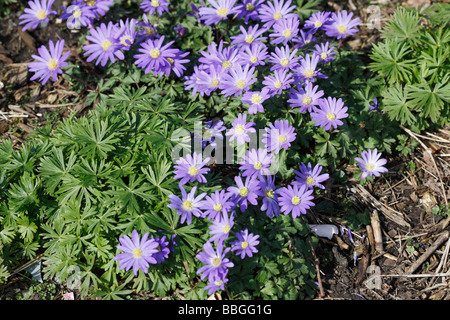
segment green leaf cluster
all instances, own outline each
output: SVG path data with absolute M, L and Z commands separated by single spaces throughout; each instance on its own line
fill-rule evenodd
M 398 8 L 381 31 L 382 41 L 374 44 L 370 56 L 372 61 L 369 65 L 370 69 L 378 74 L 384 81 L 385 85 L 381 93 L 383 97 L 382 109 L 387 112 L 390 118 L 416 131 L 420 131 L 432 127 L 441 127 L 450 124 L 450 86 L 449 77 L 450 63 L 450 32 L 448 19 L 441 19 L 437 17 L 448 16 L 450 9 L 450 4 L 443 3 L 438 5 L 433 5 L 422 11 L 410 8 Z

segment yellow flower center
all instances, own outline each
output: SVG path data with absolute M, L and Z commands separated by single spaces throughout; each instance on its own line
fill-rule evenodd
M 102 44 L 101 45 L 102 49 L 106 51 L 112 44 L 109 40 L 104 40 Z
M 287 139 L 285 135 L 281 134 L 280 136 L 279 134 L 278 140 L 281 144 L 282 143 L 286 142 Z
M 265 196 L 268 198 L 273 198 L 274 196 L 274 191 L 271 189 L 269 189 L 265 191 Z
M 254 41 L 254 37 L 251 35 L 247 35 L 245 38 L 245 42 L 249 44 L 250 44 Z
M 280 88 L 282 87 L 282 83 L 281 82 L 277 80 L 274 84 L 275 88 L 279 89 Z
M 273 16 L 274 19 L 276 20 L 280 20 L 282 18 L 282 14 L 280 12 L 276 12 Z
M 313 77 L 314 73 L 314 70 L 313 70 L 309 68 L 305 70 L 304 75 L 306 78 L 310 78 Z
M 315 27 L 318 28 L 322 26 L 322 22 L 320 21 L 316 21 L 314 24 Z
M 304 95 L 306 96 L 304 96 L 302 101 L 304 105 L 309 105 L 311 103 L 312 99 L 311 97 Z
M 92 6 L 96 5 L 96 0 L 89 0 L 85 3 L 87 3 L 87 5 Z
M 192 201 L 188 200 L 184 200 L 186 201 L 183 201 L 182 206 L 183 210 L 188 211 L 192 210 L 194 206 Z
M 254 169 L 259 170 L 262 168 L 262 163 L 258 161 L 258 163 L 257 161 L 254 165 Z
M 160 4 L 158 0 L 152 0 L 151 2 L 151 6 L 155 8 L 159 7 Z
M 192 176 L 195 176 L 198 172 L 199 171 L 197 167 L 193 166 L 191 166 L 188 170 L 188 174 Z
M 326 116 L 329 121 L 331 121 L 335 120 L 336 117 L 335 114 L 330 112 L 329 114 L 328 112 Z
M 220 266 L 221 262 L 221 259 L 218 257 L 216 257 L 212 259 L 212 265 L 216 267 Z
M 256 8 L 255 7 L 252 3 L 248 3 L 247 5 L 246 3 L 246 10 L 248 11 L 252 11 Z
M 222 67 L 224 67 L 227 71 L 231 66 L 231 65 L 230 61 L 226 60 L 222 62 Z
M 324 52 L 320 54 L 321 59 L 323 60 L 327 59 L 328 56 L 327 53 Z
M 298 196 L 294 196 L 291 200 L 291 202 L 293 205 L 297 205 L 299 204 L 301 200 Z
M 138 248 L 136 248 L 132 250 L 132 254 L 135 259 L 141 258 L 142 256 L 142 250 Z
M 159 57 L 160 56 L 160 52 L 159 49 L 155 48 L 150 51 L 150 56 L 155 59 Z
M 306 179 L 306 183 L 309 185 L 315 184 L 314 183 L 315 181 L 313 177 L 311 176 L 310 176 Z
M 173 66 L 174 60 L 172 58 L 168 57 L 167 60 L 171 66 L 172 64 Z
M 133 41 L 133 39 L 129 36 L 123 36 L 122 38 L 121 36 L 121 41 L 119 42 L 125 46 L 130 46 L 130 45 Z
M 243 197 L 244 197 L 248 195 L 248 189 L 245 187 L 243 187 L 239 189 L 239 195 Z
M 287 38 L 291 37 L 292 33 L 290 29 L 287 29 L 283 31 L 283 35 L 286 39 Z
M 222 208 L 222 204 L 218 203 L 213 206 L 213 207 L 215 211 L 219 211 L 222 210 L 223 206 Z
M 374 167 L 375 167 L 373 163 L 369 163 L 365 165 L 366 169 L 366 170 L 371 171 L 373 171 Z
M 259 104 L 261 102 L 262 98 L 259 94 L 253 94 L 251 100 L 252 103 L 255 104 Z
M 235 85 L 237 88 L 242 89 L 244 88 L 246 84 L 245 81 L 241 80 L 238 80 Z
M 258 60 L 259 59 L 255 56 L 252 56 L 250 59 L 250 60 L 252 63 L 256 63 Z
M 53 71 L 54 70 L 58 67 L 58 61 L 53 59 L 51 59 L 48 63 L 48 69 Z
M 216 12 L 218 16 L 222 17 L 226 17 L 229 11 L 226 7 L 220 7 Z
M 289 59 L 285 58 L 283 58 L 280 60 L 280 64 L 284 67 L 286 67 L 289 63 Z
M 305 40 L 305 44 L 309 44 L 311 41 L 312 40 Z
M 219 281 L 214 281 L 215 285 L 218 286 L 222 285 L 223 281 L 221 280 Z
M 148 27 L 145 29 L 146 35 L 152 36 L 150 35 L 153 35 L 155 33 L 154 29 L 150 27 Z
M 229 225 L 225 225 L 224 227 L 223 225 L 223 231 L 224 233 L 228 233 L 230 230 L 231 229 Z
M 210 83 L 211 87 L 215 88 L 216 87 L 219 85 L 219 80 L 217 79 L 212 79 Z
M 42 10 L 40 10 L 36 13 L 36 17 L 41 20 L 45 19 L 47 16 L 47 15 L 46 11 L 45 11 L 41 9 Z
M 73 11 L 72 15 L 74 16 L 72 17 L 78 18 L 82 15 L 82 11 L 78 9 L 74 11 Z
M 346 32 L 347 30 L 347 26 L 343 24 L 340 24 L 337 28 L 338 32 L 342 34 Z
M 243 125 L 237 125 L 235 129 L 235 133 L 240 134 L 244 133 L 245 129 Z
M 241 248 L 244 249 L 248 247 L 249 245 L 247 241 L 243 241 L 242 243 L 241 241 Z

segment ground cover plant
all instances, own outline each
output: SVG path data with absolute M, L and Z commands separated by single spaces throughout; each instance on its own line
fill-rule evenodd
M 6 283 L 16 266 L 42 256 L 44 277 L 62 283 L 75 280 L 81 298 L 119 299 L 147 291 L 158 297 L 205 299 L 218 292 L 224 299 L 310 299 L 323 290 L 318 269 L 316 253 L 319 237 L 311 231 L 309 214 L 351 208 L 347 200 L 332 204 L 324 194 L 333 182 L 344 191 L 351 183 L 365 186 L 389 174 L 389 159 L 398 154 L 410 154 L 418 143 L 404 132 L 405 127 L 415 132 L 448 125 L 450 92 L 448 81 L 448 26 L 439 18 L 450 9 L 443 4 L 423 11 L 399 8 L 381 31 L 381 40 L 370 49 L 369 61 L 345 44 L 358 35 L 362 20 L 349 10 L 323 10 L 321 1 L 170 1 L 73 1 L 56 11 L 53 0 L 29 1 L 18 19 L 22 32 L 48 27 L 59 36 L 37 47 L 27 66 L 30 80 L 46 87 L 64 78 L 79 95 L 71 99 L 89 108 L 82 117 L 73 112 L 56 125 L 51 123 L 34 130 L 18 149 L 10 139 L 0 143 L 0 279 Z M 367 223 L 368 211 L 350 216 L 350 224 L 341 226 L 340 234 L 354 245 L 351 230 Z M 76 32 L 77 47 L 69 47 L 61 32 Z M 448 206 L 440 205 L 440 215 L 448 216 Z M 355 250 L 349 259 L 359 258 Z

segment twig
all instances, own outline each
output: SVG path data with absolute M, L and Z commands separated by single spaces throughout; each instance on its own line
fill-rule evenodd
M 450 232 L 448 231 L 444 231 L 446 232 L 441 233 L 438 239 L 423 253 L 421 257 L 414 262 L 405 274 L 409 275 L 415 272 L 422 263 L 423 263 L 430 257 L 432 253 L 437 250 L 437 248 L 449 238 Z
M 312 255 L 314 259 L 317 276 L 319 287 L 320 292 L 319 295 L 320 298 L 324 297 L 325 294 L 324 293 L 321 279 L 319 265 L 319 261 L 315 253 L 314 249 L 310 240 L 308 240 L 309 246 L 310 246 Z
M 378 252 L 382 252 L 384 251 L 382 235 L 380 222 L 379 218 L 378 213 L 375 209 L 371 215 L 371 225 L 373 230 L 373 234 L 375 243 L 375 247 Z
M 410 227 L 409 223 L 405 221 L 401 213 L 391 208 L 386 206 L 381 202 L 374 197 L 361 185 L 358 184 L 354 186 L 356 187 L 349 190 L 356 193 L 356 191 L 367 201 L 372 205 L 378 210 L 382 212 L 387 218 L 400 225 L 404 227 Z
M 431 151 L 417 136 L 418 135 L 414 133 L 410 130 L 400 125 L 401 128 L 416 140 L 419 142 L 424 149 L 429 155 L 432 161 L 441 183 L 442 192 L 442 196 L 444 200 L 447 211 L 449 208 L 446 193 L 444 185 L 442 178 L 435 161 Z

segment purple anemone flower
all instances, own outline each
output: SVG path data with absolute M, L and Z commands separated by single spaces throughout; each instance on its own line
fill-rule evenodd
M 136 30 L 137 20 L 133 19 L 129 20 L 128 17 L 125 22 L 122 20 L 119 21 L 120 27 L 117 32 L 118 36 L 117 37 L 122 46 L 121 49 L 128 51 L 134 43 L 136 38 Z
M 250 86 L 258 80 L 254 76 L 255 72 L 255 68 L 248 65 L 245 65 L 243 69 L 240 65 L 236 65 L 230 69 L 228 74 L 224 75 L 219 87 L 222 91 L 221 92 L 225 97 L 232 96 L 230 95 L 239 96 L 245 91 L 249 90 Z
M 100 16 L 104 16 L 110 9 L 114 2 L 114 0 L 86 0 L 86 4 L 91 7 L 94 12 L 96 13 L 98 19 L 99 17 Z
M 280 189 L 279 190 L 279 196 L 278 200 L 282 211 L 286 215 L 292 212 L 292 217 L 295 218 L 302 214 L 306 214 L 306 210 L 315 205 L 311 200 L 315 199 L 311 194 L 313 193 L 313 189 L 308 189 L 305 184 L 299 187 L 295 184 L 296 185 L 289 185 Z
M 311 112 L 313 107 L 318 105 L 320 100 L 324 94 L 323 90 L 317 90 L 319 89 L 318 85 L 314 86 L 312 82 L 306 82 L 304 88 L 300 87 L 297 89 L 291 89 L 288 102 L 292 108 L 300 107 L 298 111 L 302 113 L 306 111 Z
M 256 129 L 254 128 L 255 124 L 254 122 L 246 122 L 247 114 L 243 114 L 239 114 L 235 119 L 232 124 L 232 128 L 225 133 L 226 136 L 230 136 L 229 142 L 236 140 L 238 146 L 242 145 L 246 142 L 250 142 L 250 138 L 248 134 L 251 133 L 256 133 Z
M 355 160 L 358 161 L 358 166 L 362 169 L 361 179 L 365 179 L 368 176 L 374 176 L 379 177 L 381 173 L 388 172 L 388 169 L 383 166 L 387 163 L 387 160 L 383 158 L 381 160 L 380 158 L 382 154 L 377 152 L 377 148 L 370 150 L 372 149 L 365 150 L 361 152 L 361 157 L 356 157 Z
M 272 162 L 273 162 L 273 158 L 271 154 L 268 154 L 266 149 L 257 149 L 259 150 L 252 149 L 251 151 L 247 151 L 247 155 L 244 156 L 244 160 L 240 164 L 239 170 L 243 171 L 242 175 L 243 177 L 252 176 L 260 177 L 261 176 L 270 174 L 269 168 Z
M 245 256 L 252 257 L 253 253 L 257 253 L 259 251 L 255 248 L 259 243 L 259 235 L 254 235 L 248 231 L 247 227 L 246 229 L 240 232 L 236 233 L 237 240 L 231 243 L 233 246 L 231 251 L 236 251 L 236 255 L 240 255 L 241 259 L 245 259 Z
M 174 179 L 180 179 L 180 186 L 185 184 L 188 182 L 193 182 L 196 180 L 201 183 L 207 183 L 206 178 L 203 176 L 211 169 L 203 167 L 208 163 L 210 159 L 209 157 L 203 160 L 202 158 L 202 154 L 197 154 L 195 151 L 192 157 L 190 154 L 186 154 L 186 158 L 181 158 L 176 161 L 177 165 L 174 166 L 175 169 L 174 174 L 175 174 Z
M 234 224 L 234 216 L 232 212 L 230 216 L 229 215 L 225 213 L 226 214 L 221 214 L 217 216 L 214 220 L 212 225 L 210 225 L 209 230 L 210 228 L 210 232 L 209 232 L 212 236 L 209 241 L 217 242 L 215 243 L 224 241 L 228 238 L 230 231 L 232 228 Z
M 275 64 L 269 69 L 272 71 L 280 69 L 285 70 L 293 70 L 297 68 L 299 64 L 300 57 L 296 57 L 297 49 L 293 49 L 291 53 L 290 48 L 287 44 L 285 46 L 280 48 L 278 47 L 275 48 L 275 52 L 272 52 L 268 62 Z
M 260 183 L 256 176 L 250 176 L 246 177 L 245 182 L 242 180 L 241 176 L 235 176 L 234 180 L 235 180 L 237 186 L 231 186 L 227 188 L 228 192 L 233 195 L 232 199 L 235 203 L 240 205 L 241 212 L 243 212 L 247 209 L 249 201 L 253 205 L 257 205 L 258 192 L 260 188 Z
M 108 61 L 115 62 L 116 58 L 122 60 L 125 58 L 123 52 L 119 50 L 122 46 L 120 43 L 118 38 L 116 38 L 117 31 L 117 27 L 114 23 L 110 21 L 107 26 L 103 23 L 98 27 L 94 29 L 90 29 L 90 35 L 86 35 L 86 39 L 93 43 L 82 47 L 86 51 L 83 55 L 88 55 L 87 62 L 94 61 L 92 60 L 97 59 L 95 65 L 101 62 L 101 66 L 105 66 Z
M 314 106 L 311 115 L 311 121 L 318 121 L 313 125 L 324 127 L 327 131 L 332 127 L 335 129 L 344 123 L 340 120 L 348 117 L 347 111 L 348 109 L 344 104 L 341 98 L 337 99 L 335 98 L 329 97 L 326 99 L 319 99 L 319 108 Z
M 156 74 L 162 71 L 166 68 L 169 63 L 168 58 L 174 59 L 178 50 L 169 47 L 175 42 L 171 41 L 163 46 L 163 43 L 166 37 L 162 36 L 158 39 L 149 39 L 145 42 L 141 44 L 141 46 L 138 50 L 139 54 L 134 55 L 135 60 L 136 58 L 135 64 L 139 67 L 144 69 L 144 73 L 147 74 L 152 71 Z
M 266 144 L 268 151 L 273 153 L 277 155 L 282 148 L 286 150 L 290 147 L 291 143 L 295 140 L 296 136 L 294 127 L 290 125 L 288 120 L 275 120 L 274 125 L 270 123 L 269 128 L 265 128 L 266 133 L 263 134 L 262 142 Z
M 228 16 L 234 14 L 239 13 L 239 7 L 235 6 L 236 0 L 218 0 L 217 2 L 214 0 L 206 0 L 213 8 L 207 7 L 201 7 L 199 10 L 200 19 L 204 21 L 206 25 L 211 25 L 219 23 L 220 21 L 228 19 Z
M 20 20 L 19 25 L 25 24 L 21 31 L 25 31 L 29 28 L 35 29 L 42 23 L 49 23 L 49 16 L 58 14 L 55 10 L 50 10 L 55 0 L 34 0 L 28 2 L 29 8 L 25 8 L 24 11 L 25 13 L 20 16 L 19 19 Z
M 288 70 L 280 69 L 275 70 L 273 75 L 265 76 L 262 84 L 266 87 L 263 87 L 269 90 L 269 94 L 273 97 L 277 94 L 281 95 L 285 89 L 290 88 L 290 84 L 294 82 L 293 74 Z
M 249 47 L 244 48 L 239 54 L 240 60 L 244 64 L 248 64 L 252 66 L 265 65 L 265 59 L 269 57 L 267 50 L 267 46 L 265 44 L 261 43 L 257 43 Z
M 317 187 L 321 189 L 326 189 L 321 183 L 329 179 L 329 174 L 327 173 L 321 174 L 322 169 L 323 167 L 318 164 L 316 164 L 313 169 L 311 163 L 306 166 L 303 162 L 299 167 L 299 171 L 294 170 L 296 180 L 293 184 L 305 185 L 309 188 Z
M 369 104 L 369 111 L 380 111 L 379 107 L 379 103 L 376 96 L 375 98 L 374 96 L 374 99 L 373 104 Z
M 336 53 L 333 49 L 335 48 L 333 47 L 329 48 L 329 43 L 327 40 L 327 42 L 315 45 L 315 49 L 313 53 L 320 57 L 319 62 L 326 63 L 330 62 L 330 61 L 336 59 L 332 56 L 336 55 Z
M 291 6 L 292 0 L 283 1 L 285 0 L 274 0 L 273 3 L 270 1 L 266 3 L 262 4 L 258 12 L 260 16 L 260 20 L 265 23 L 264 26 L 266 28 L 270 28 L 273 24 L 282 19 L 285 19 L 293 17 L 297 17 L 297 14 L 291 12 L 297 7 L 294 5 Z
M 223 125 L 223 121 L 220 120 L 214 123 L 212 121 L 208 121 L 201 127 L 194 126 L 194 140 L 201 141 L 203 150 L 207 145 L 211 145 L 212 148 L 215 149 L 217 148 L 216 138 L 217 139 L 223 140 L 223 135 L 222 131 L 226 131 L 226 127 Z
M 249 20 L 257 21 L 261 19 L 260 18 L 258 12 L 261 6 L 266 0 L 242 0 L 242 4 L 239 8 L 240 10 L 238 14 L 237 18 L 245 18 L 245 24 L 248 24 Z
M 195 194 L 197 187 L 198 186 L 194 186 L 188 194 L 185 190 L 181 185 L 180 188 L 182 195 L 181 199 L 175 195 L 168 195 L 171 202 L 167 207 L 177 210 L 177 214 L 181 216 L 181 223 L 187 222 L 188 225 L 190 225 L 192 221 L 192 215 L 198 217 L 202 217 L 201 205 L 201 201 L 206 195 L 206 193 L 202 193 L 196 197 Z
M 218 290 L 225 290 L 224 285 L 229 281 L 226 277 L 228 272 L 227 268 L 224 273 L 219 275 L 212 276 L 209 280 L 209 281 L 208 285 L 204 287 L 204 290 L 208 290 L 208 295 L 212 294 Z
M 81 0 L 73 2 L 73 4 L 66 8 L 64 12 L 60 18 L 63 20 L 67 20 L 67 27 L 70 29 L 79 29 L 83 26 L 86 27 L 91 25 L 96 17 L 96 15 L 93 9 Z
M 160 72 L 155 74 L 160 75 L 164 75 L 169 76 L 172 71 L 179 77 L 181 77 L 186 69 L 187 68 L 183 65 L 190 62 L 190 60 L 188 59 L 183 59 L 191 53 L 187 52 L 183 52 L 178 49 L 174 48 L 170 50 L 173 50 L 174 57 L 167 57 L 168 64 L 162 67 Z
M 312 29 L 315 31 L 324 27 L 324 25 L 328 23 L 330 14 L 332 13 L 324 11 L 318 11 L 320 12 L 313 13 L 309 19 L 305 21 L 304 28 L 307 29 Z
M 153 15 L 156 11 L 160 16 L 165 12 L 169 12 L 168 5 L 170 4 L 168 1 L 164 0 L 144 0 L 140 5 L 140 6 L 144 11 L 150 15 Z
M 271 42 L 272 44 L 276 44 L 283 43 L 285 46 L 290 41 L 296 38 L 298 34 L 299 30 L 299 22 L 298 17 L 293 17 L 284 19 L 277 21 L 273 26 L 274 32 L 268 36 L 275 38 Z
M 159 264 L 163 262 L 164 262 L 164 260 L 168 258 L 168 256 L 171 251 L 169 245 L 169 241 L 166 241 L 166 236 L 160 237 L 162 238 L 155 237 L 154 240 L 158 243 L 157 252 L 153 254 L 153 256 Z
M 49 79 L 57 81 L 58 74 L 62 74 L 64 72 L 60 69 L 64 67 L 69 64 L 66 61 L 70 54 L 70 51 L 63 54 L 64 44 L 64 40 L 58 40 L 55 45 L 50 39 L 49 44 L 49 51 L 45 46 L 41 46 L 38 50 L 39 55 L 32 55 L 32 58 L 36 60 L 35 62 L 31 62 L 28 66 L 30 72 L 35 72 L 35 75 L 32 76 L 30 80 L 32 81 L 39 78 L 43 86 Z
M 201 208 L 203 211 L 203 217 L 207 217 L 208 220 L 212 220 L 217 218 L 221 214 L 226 215 L 233 207 L 235 202 L 229 201 L 231 195 L 224 190 L 217 190 L 210 195 L 205 196 L 207 197 L 203 200 L 201 204 Z
M 336 39 L 343 39 L 350 35 L 352 35 L 358 31 L 357 27 L 360 23 L 360 18 L 358 17 L 352 20 L 353 12 L 348 13 L 344 9 L 342 12 L 340 11 L 331 14 L 330 23 L 323 27 L 326 32 L 326 35 L 330 37 L 336 37 Z
M 278 217 L 280 212 L 280 208 L 278 202 L 278 193 L 274 182 L 275 180 L 275 175 L 269 175 L 265 177 L 263 176 L 259 178 L 260 182 L 260 188 L 257 194 L 262 197 L 262 205 L 260 209 L 262 211 L 266 211 L 266 214 L 269 218 Z
M 227 272 L 227 268 L 233 267 L 235 265 L 225 256 L 231 249 L 230 247 L 224 248 L 224 242 L 221 241 L 217 243 L 216 251 L 214 249 L 211 242 L 207 241 L 203 246 L 204 251 L 196 255 L 196 258 L 201 262 L 205 264 L 204 266 L 197 270 L 197 274 L 201 274 L 201 280 L 207 278 L 211 281 L 214 281 L 218 278 L 223 279 Z
M 148 271 L 149 264 L 156 264 L 157 261 L 153 255 L 158 252 L 157 246 L 158 248 L 159 243 L 153 239 L 148 239 L 149 233 L 145 233 L 141 239 L 137 231 L 133 230 L 131 239 L 126 235 L 119 238 L 120 245 L 117 246 L 118 250 L 125 251 L 115 256 L 114 259 L 120 263 L 120 270 L 124 269 L 127 271 L 132 268 L 135 276 L 137 276 L 138 270 L 140 269 L 146 274 Z
M 263 102 L 269 98 L 270 98 L 269 89 L 265 88 L 263 88 L 260 92 L 254 91 L 247 91 L 242 97 L 241 101 L 245 104 L 249 104 L 248 113 L 251 114 L 255 114 L 258 112 L 264 113 L 264 111 Z
M 266 37 L 262 37 L 262 36 L 266 30 L 267 29 L 259 29 L 258 31 L 259 25 L 257 24 L 254 26 L 249 26 L 248 30 L 245 30 L 245 29 L 242 25 L 240 26 L 241 34 L 229 38 L 233 40 L 230 45 L 236 45 L 240 47 L 247 47 L 252 46 L 258 43 L 263 43 L 260 41 L 262 41 L 268 38 Z
M 306 54 L 304 58 L 301 61 L 300 65 L 297 69 L 297 78 L 301 81 L 307 81 L 314 82 L 314 81 L 316 77 L 323 78 L 327 78 L 327 76 L 323 75 L 317 67 L 320 57 L 315 54 L 309 55 L 311 54 Z
M 140 42 L 139 43 L 148 39 L 153 39 L 159 37 L 156 31 L 156 25 L 152 25 L 148 19 L 148 16 L 145 14 L 143 14 L 143 21 L 140 21 L 136 24 L 143 29 L 137 30 L 136 36 L 138 37 L 137 42 Z

